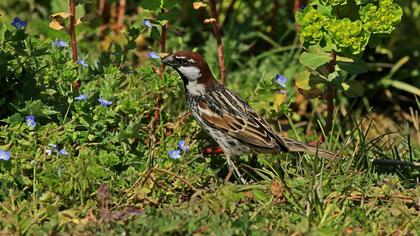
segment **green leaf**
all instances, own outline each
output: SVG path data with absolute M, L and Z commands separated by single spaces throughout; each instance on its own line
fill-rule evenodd
M 170 8 L 174 7 L 178 5 L 178 0 L 161 0 L 163 1 L 162 6 L 162 8 Z
M 161 4 L 162 2 L 158 0 L 142 0 L 141 2 L 140 0 L 140 5 L 143 9 L 151 11 L 156 11 L 160 9 L 161 8 Z
M 368 70 L 366 62 L 363 60 L 358 60 L 360 61 L 350 62 L 337 62 L 338 67 L 342 70 L 354 75 L 359 74 L 366 73 Z
M 296 85 L 298 88 L 298 90 L 305 98 L 310 99 L 316 98 L 320 96 L 324 93 L 322 90 L 317 87 L 317 85 L 322 86 L 322 84 L 325 80 L 322 79 L 314 76 L 308 71 L 303 71 L 298 74 L 296 78 Z
M 314 70 L 330 61 L 331 59 L 329 55 L 323 52 L 322 54 L 317 52 L 318 53 L 315 53 L 303 52 L 300 57 L 299 60 L 300 63 Z
M 307 90 L 311 89 L 311 87 L 309 83 L 310 73 L 311 72 L 306 71 L 302 71 L 304 72 L 301 72 L 296 76 L 295 83 L 296 86 L 301 89 Z
M 253 190 L 252 188 L 252 193 L 256 200 L 260 201 L 265 202 L 269 199 L 268 198 L 260 189 L 254 188 Z
M 157 16 L 156 20 L 160 22 L 161 26 L 162 25 L 162 21 L 173 21 L 177 19 L 181 13 L 179 9 L 175 7 L 169 10 L 164 12 L 160 12 Z
M 14 113 L 16 114 L 12 115 L 5 119 L 1 120 L 2 121 L 9 124 L 17 122 L 22 122 L 24 120 L 22 116 L 18 113 Z
M 362 85 L 359 81 L 354 80 L 343 82 L 341 85 L 346 95 L 353 97 L 362 96 L 364 92 L 364 89 Z
M 329 74 L 328 75 L 327 79 L 329 80 L 327 81 L 333 82 L 331 81 L 337 80 L 340 76 L 338 72 L 339 71 L 335 71 Z

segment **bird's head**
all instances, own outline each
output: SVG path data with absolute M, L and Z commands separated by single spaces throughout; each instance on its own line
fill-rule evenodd
M 217 82 L 214 78 L 207 63 L 201 55 L 197 53 L 189 51 L 180 51 L 167 56 L 162 59 L 162 63 L 166 65 L 170 66 L 176 70 L 180 75 L 183 80 L 185 86 L 188 91 L 194 95 L 200 95 L 205 92 L 206 89 L 212 89 Z

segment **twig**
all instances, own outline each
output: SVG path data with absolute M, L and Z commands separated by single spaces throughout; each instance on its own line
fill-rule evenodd
M 294 0 L 293 11 L 293 15 L 294 17 L 296 13 L 299 9 L 301 4 L 301 1 L 299 0 Z M 295 31 L 298 32 L 300 31 L 300 26 L 296 21 L 295 23 Z
M 326 97 L 327 103 L 327 116 L 326 125 L 324 131 L 325 131 L 325 135 L 329 135 L 329 133 L 331 130 L 333 121 L 334 105 L 334 90 L 332 86 L 328 85 Z M 335 71 L 336 57 L 336 53 L 337 52 L 333 51 L 330 54 L 331 58 L 332 58 L 330 62 L 329 61 L 328 69 L 329 73 L 333 73 Z M 322 140 L 325 140 L 325 136 L 324 139 Z
M 124 20 L 126 5 L 126 0 L 119 0 L 118 13 L 117 19 L 117 23 L 115 27 L 115 30 L 118 35 L 123 27 L 124 21 Z
M 217 19 L 217 8 L 216 0 L 210 0 L 211 15 L 214 20 L 215 18 L 215 22 L 213 24 L 213 29 L 215 37 L 217 42 L 218 48 L 218 55 L 220 71 L 220 80 L 221 84 L 224 84 L 226 80 L 226 70 L 224 60 L 223 48 L 220 31 L 221 31 L 221 27 Z
M 195 192 L 198 192 L 198 189 L 197 189 L 190 183 L 184 178 L 168 170 L 164 169 L 157 168 L 153 168 L 150 170 L 155 171 L 162 172 L 170 175 L 180 180 L 186 184 L 189 188 Z
M 74 62 L 76 62 L 78 58 L 77 51 L 77 47 L 75 29 L 75 0 L 70 0 L 70 30 L 71 40 L 72 54 L 72 58 Z
M 157 130 L 157 125 L 160 118 L 160 110 L 161 106 L 163 103 L 163 99 L 161 93 L 158 93 L 157 102 L 154 111 L 153 119 L 152 134 L 155 134 L 156 128 Z M 160 49 L 161 53 L 165 53 L 166 51 L 166 40 L 168 23 L 162 25 L 162 34 L 160 40 Z M 163 74 L 165 66 L 162 62 L 161 64 L 159 73 L 160 79 L 163 79 Z M 164 9 L 161 9 L 162 13 L 164 12 Z
M 70 13 L 70 22 L 69 31 L 71 38 L 71 42 L 72 58 L 73 62 L 77 62 L 78 59 L 77 46 L 76 38 L 75 27 L 76 20 L 75 15 L 76 17 L 75 8 L 75 0 L 71 0 L 69 1 Z M 80 85 L 79 81 L 75 80 L 72 85 L 74 95 L 77 95 Z
M 115 204 L 113 208 L 111 210 L 115 209 L 116 208 L 121 205 L 123 201 L 128 195 L 128 194 L 132 192 L 132 190 L 138 186 L 142 186 L 147 179 L 149 178 L 152 171 L 152 169 L 148 169 L 144 174 L 145 175 L 141 175 L 131 187 L 125 193 L 117 204 Z M 143 180 L 143 183 L 141 183 L 141 180 Z

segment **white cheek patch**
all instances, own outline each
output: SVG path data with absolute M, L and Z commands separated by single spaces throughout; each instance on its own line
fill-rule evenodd
M 195 81 L 199 78 L 201 77 L 201 73 L 199 69 L 196 67 L 192 66 L 186 67 L 182 66 L 178 68 L 179 72 L 184 76 L 190 81 Z
M 186 88 L 191 94 L 195 96 L 199 96 L 205 93 L 205 86 L 202 84 L 197 83 L 196 79 L 195 81 L 189 81 L 186 87 Z

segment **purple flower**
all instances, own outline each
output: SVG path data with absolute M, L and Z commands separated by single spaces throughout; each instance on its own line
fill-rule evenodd
M 87 100 L 88 98 L 88 96 L 84 94 L 82 94 L 74 98 L 75 100 L 79 101 L 83 100 Z
M 178 145 L 179 149 L 180 149 L 185 152 L 187 152 L 189 148 L 185 141 L 184 140 L 180 140 L 182 141 L 179 141 Z
M 160 59 L 160 56 L 155 52 L 150 52 L 147 54 L 149 58 L 156 59 Z
M 179 159 L 181 158 L 180 151 L 181 150 L 170 150 L 169 152 L 168 150 L 169 157 L 173 159 Z
M 12 24 L 11 22 L 12 26 L 13 26 L 17 29 L 20 30 L 27 26 L 27 21 L 23 21 L 18 17 L 14 17 Z
M 0 160 L 5 160 L 5 161 L 9 160 L 11 156 L 11 152 L 9 151 L 0 150 Z
M 64 149 L 62 149 L 57 153 L 62 156 L 66 156 L 70 154 L 63 148 Z
M 287 78 L 281 75 L 277 74 L 275 78 L 275 83 L 280 86 L 282 87 L 286 87 Z
M 152 28 L 152 25 L 149 19 L 144 19 L 143 22 L 144 25 L 150 29 Z
M 102 104 L 100 105 L 107 106 L 108 106 L 112 104 L 114 102 L 106 100 L 101 98 L 98 99 L 98 101 Z
M 28 127 L 35 128 L 36 126 L 35 117 L 32 115 L 28 116 L 26 116 L 25 121 L 26 119 L 26 124 Z
M 85 61 L 84 59 L 79 58 L 77 61 L 78 64 L 84 67 L 88 67 L 88 65 Z
M 68 47 L 68 43 L 62 40 L 56 40 L 51 44 L 55 47 L 60 48 L 64 48 Z

